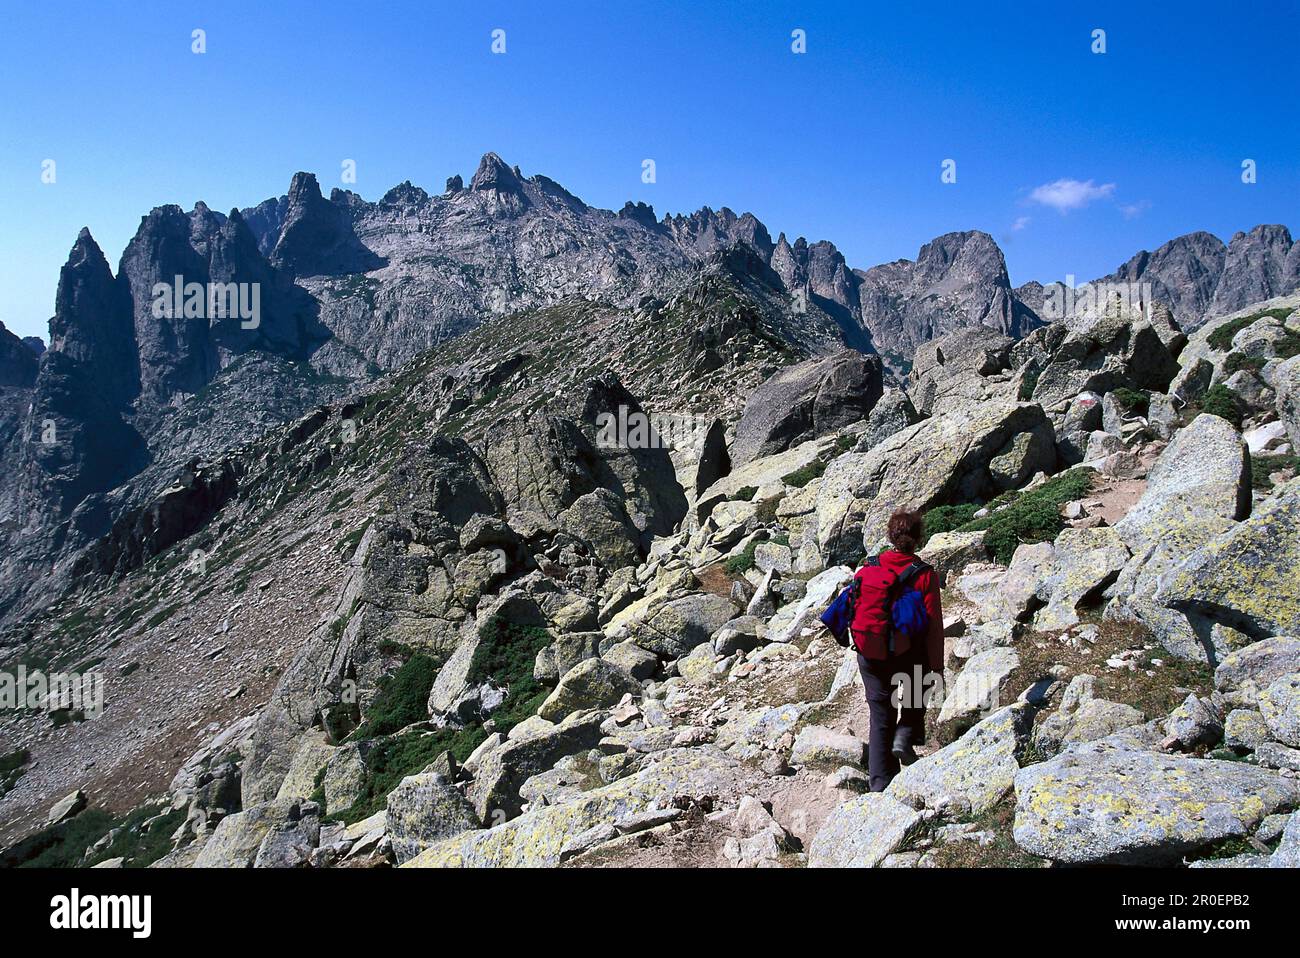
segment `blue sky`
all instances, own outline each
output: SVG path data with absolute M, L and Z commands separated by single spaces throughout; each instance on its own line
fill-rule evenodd
M 18 333 L 45 335 L 60 268 L 81 226 L 89 226 L 113 265 L 151 206 L 202 201 L 224 211 L 284 193 L 294 170 L 315 171 L 327 193 L 346 158 L 357 161 L 357 191 L 371 200 L 405 178 L 436 192 L 449 174 L 471 175 L 481 153 L 492 149 L 528 174 L 544 172 L 593 205 L 616 208 L 629 199 L 651 202 L 659 215 L 709 206 L 753 211 L 772 231 L 834 241 L 856 268 L 914 255 L 922 243 L 948 230 L 983 228 L 1003 245 L 1013 282 L 1101 276 L 1135 252 L 1197 228 L 1225 238 L 1263 221 L 1300 227 L 1300 133 L 1290 63 L 1300 24 L 1297 3 L 1182 3 L 1152 13 L 1130 3 L 966 4 L 695 2 L 680 0 L 532 3 L 55 2 L 6 2 L 0 49 L 0 320 Z M 506 30 L 506 55 L 490 53 L 491 30 Z M 791 53 L 791 30 L 806 30 L 807 53 Z M 191 53 L 193 29 L 207 31 L 207 53 Z M 1241 162 L 1256 160 L 1258 182 L 1241 183 Z M 640 182 L 644 158 L 656 160 L 657 183 Z M 957 183 L 939 181 L 944 159 L 956 160 Z M 1106 54 L 1089 50 L 1097 27 L 1106 31 Z M 56 183 L 40 182 L 45 159 L 56 160 Z

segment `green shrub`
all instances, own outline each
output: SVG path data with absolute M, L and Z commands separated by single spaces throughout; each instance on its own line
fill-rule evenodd
M 823 475 L 828 464 L 826 459 L 818 459 L 809 464 L 794 471 L 782 477 L 782 483 L 797 488 L 802 488 L 815 479 Z
M 1269 317 L 1284 321 L 1293 311 L 1288 308 L 1273 308 L 1232 320 L 1216 328 L 1207 338 L 1207 344 L 1217 351 L 1226 351 L 1231 349 L 1232 341 L 1238 333 L 1264 318 Z
M 538 653 L 553 641 L 551 635 L 543 628 L 509 622 L 495 615 L 482 627 L 481 640 L 469 668 L 468 681 L 473 684 L 491 681 L 494 685 L 509 689 L 505 701 L 491 714 L 496 728 L 504 734 L 520 721 L 534 714 L 549 691 L 534 678 L 534 669 Z
M 1018 393 L 1018 399 L 1025 402 L 1030 401 L 1036 388 L 1042 371 L 1036 369 L 1027 373 L 1021 382 Z
M 413 723 L 421 721 L 428 717 L 427 704 L 429 693 L 441 663 L 429 654 L 421 652 L 415 654 L 393 673 L 381 679 L 377 693 L 365 715 L 365 722 L 352 734 L 355 739 L 366 739 L 391 734 Z
M 159 816 L 159 806 L 147 805 L 134 810 L 117 826 L 118 832 L 107 846 L 94 854 L 85 864 L 91 866 L 113 858 L 125 858 L 124 867 L 137 868 L 147 867 L 172 850 L 172 836 L 187 818 L 187 808 L 170 810 Z
M 89 809 L 70 820 L 49 827 L 26 838 L 0 854 L 0 867 L 71 868 L 80 864 L 88 848 L 102 838 L 117 822 L 108 812 L 97 809 Z
M 758 490 L 756 486 L 747 486 L 739 488 L 731 498 L 732 501 L 752 501 Z
M 1288 359 L 1300 355 L 1300 334 L 1287 329 L 1279 340 L 1274 343 L 1273 347 L 1276 356 L 1281 359 Z
M 1257 372 L 1264 366 L 1264 361 L 1261 357 L 1250 356 L 1236 351 L 1228 355 L 1223 365 L 1225 370 L 1230 374 L 1237 372 L 1244 369 Z
M 1064 526 L 1057 504 L 1041 500 L 1031 500 L 1024 503 L 1008 507 L 1000 513 L 988 528 L 985 539 L 985 546 L 998 561 L 1004 564 L 1010 563 L 1019 544 L 1054 540 Z
M 1144 415 L 1148 412 L 1150 396 L 1148 392 L 1127 387 L 1120 387 L 1111 392 L 1115 399 L 1125 410 L 1137 415 Z
M 362 820 L 386 808 L 388 794 L 407 776 L 420 772 L 444 752 L 450 752 L 457 762 L 463 762 L 487 736 L 480 725 L 462 729 L 444 728 L 431 733 L 414 732 L 376 741 L 366 753 L 359 797 L 348 809 L 326 810 L 329 818 L 351 824 Z
M 0 757 L 0 797 L 2 797 L 15 786 L 18 780 L 25 773 L 25 766 L 31 757 L 27 749 L 18 749 Z
M 986 531 L 985 546 L 998 561 L 1006 565 L 1010 562 L 1018 545 L 1053 540 L 1065 525 L 1058 511 L 1063 504 L 1084 497 L 1091 489 L 1095 474 L 1091 470 L 1079 467 L 1054 477 L 1035 489 L 1023 492 L 1010 492 L 991 501 L 989 514 L 958 527 L 961 532 Z
M 1218 416 L 1232 423 L 1240 429 L 1242 418 L 1242 409 L 1240 401 L 1236 393 L 1224 384 L 1220 383 L 1211 387 L 1200 400 L 1199 405 L 1202 413 Z
M 1265 492 L 1274 488 L 1270 477 L 1273 473 L 1290 470 L 1293 475 L 1300 474 L 1300 455 L 1276 455 L 1261 454 L 1251 456 L 1250 463 L 1253 488 Z
M 975 513 L 980 508 L 977 504 L 941 505 L 931 509 L 924 515 L 924 534 L 926 540 L 935 535 L 956 530 L 967 523 L 972 521 Z
M 754 567 L 754 557 L 757 541 L 751 541 L 742 552 L 728 559 L 725 567 L 727 572 L 736 576 L 740 576 Z

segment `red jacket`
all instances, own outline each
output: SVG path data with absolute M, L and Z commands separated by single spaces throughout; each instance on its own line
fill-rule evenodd
M 938 577 L 931 569 L 918 574 L 911 585 L 922 594 L 929 622 L 925 643 L 926 659 L 931 671 L 942 672 L 944 653 L 943 618 Z M 887 549 L 879 555 L 880 566 L 898 575 L 916 560 L 916 556 Z M 895 654 L 901 655 L 909 649 L 905 638 L 902 645 L 895 648 Z M 865 566 L 855 574 L 862 575 Z

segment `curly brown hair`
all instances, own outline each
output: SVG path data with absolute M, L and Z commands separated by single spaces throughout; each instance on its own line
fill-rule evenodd
M 913 554 L 923 541 L 923 517 L 918 511 L 900 510 L 892 514 L 888 523 L 887 536 L 897 551 L 909 554 Z

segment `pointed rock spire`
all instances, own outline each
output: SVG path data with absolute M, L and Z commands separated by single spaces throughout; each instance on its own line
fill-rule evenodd
M 470 183 L 470 189 L 476 191 L 493 190 L 500 193 L 521 193 L 522 183 L 514 168 L 509 167 L 494 151 L 483 154 L 476 172 Z

